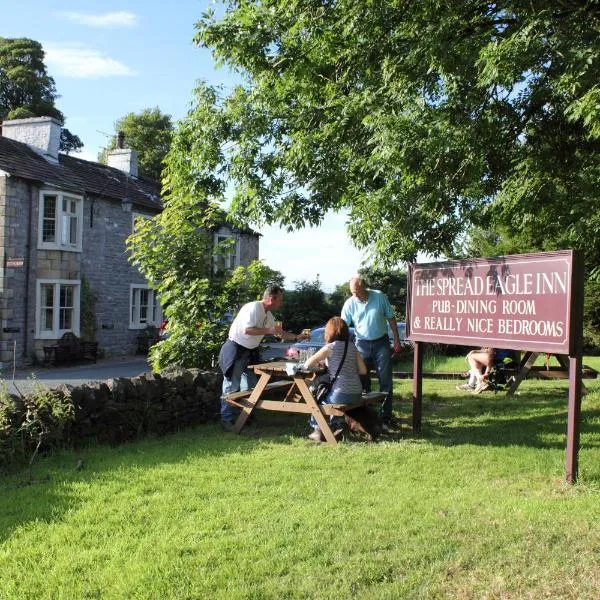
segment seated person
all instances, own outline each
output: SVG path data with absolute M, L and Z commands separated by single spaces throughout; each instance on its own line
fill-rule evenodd
M 470 391 L 474 393 L 479 393 L 489 388 L 489 384 L 487 380 L 494 363 L 494 349 L 489 347 L 484 347 L 468 352 L 466 359 L 470 368 L 468 374 L 468 382 L 462 385 L 456 386 L 456 389 Z
M 339 317 L 333 317 L 327 322 L 324 335 L 326 344 L 304 363 L 303 367 L 313 367 L 322 362 L 326 362 L 331 378 L 335 377 L 343 357 L 345 348 L 347 343 L 346 355 L 331 390 L 325 399 L 325 403 L 334 404 L 345 404 L 360 403 L 362 395 L 362 386 L 360 376 L 367 373 L 367 368 L 363 359 L 350 338 L 348 326 L 344 320 Z M 308 437 L 314 441 L 323 441 L 323 435 L 315 419 L 311 417 L 310 423 L 314 430 Z M 343 418 L 331 416 L 330 421 L 335 436 L 340 435 L 342 430 L 339 421 L 343 422 Z

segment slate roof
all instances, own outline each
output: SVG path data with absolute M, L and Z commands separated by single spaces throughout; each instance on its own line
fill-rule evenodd
M 74 193 L 103 196 L 120 200 L 127 197 L 134 205 L 158 211 L 162 210 L 162 203 L 160 199 L 160 183 L 142 176 L 134 178 L 115 168 L 63 154 L 59 154 L 59 164 L 50 163 L 26 144 L 0 136 L 0 169 L 12 175 L 44 184 L 49 184 Z

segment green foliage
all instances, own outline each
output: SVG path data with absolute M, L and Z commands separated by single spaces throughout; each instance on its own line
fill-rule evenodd
M 44 61 L 45 54 L 40 43 L 31 39 L 23 38 L 14 39 L 0 37 L 0 121 L 4 119 L 17 119 L 46 116 L 53 117 L 64 123 L 65 118 L 61 111 L 55 107 L 55 100 L 59 97 L 56 91 L 54 79 L 48 75 Z M 59 149 L 64 152 L 77 151 L 84 147 L 79 136 L 72 134 L 68 129 L 62 128 Z
M 81 279 L 80 306 L 80 330 L 82 339 L 89 341 L 95 341 L 97 328 L 96 311 L 97 293 L 90 288 L 89 282 L 84 276 Z
M 204 136 L 212 137 L 209 130 L 200 133 L 190 126 L 206 105 L 201 102 L 192 108 L 189 116 L 180 123 L 173 137 L 163 173 L 163 190 L 164 210 L 151 220 L 138 219 L 133 235 L 128 238 L 127 245 L 131 259 L 158 293 L 168 321 L 169 338 L 152 347 L 149 356 L 154 369 L 159 370 L 172 365 L 184 367 L 212 367 L 220 346 L 226 338 L 228 323 L 225 316 L 236 311 L 241 304 L 260 297 L 268 282 L 283 282 L 283 276 L 259 262 L 232 271 L 214 271 L 214 255 L 227 251 L 228 242 L 224 242 L 221 248 L 214 248 L 212 232 L 223 224 L 224 214 L 218 203 L 223 200 L 223 185 L 214 172 L 218 147 L 205 144 Z
M 348 282 L 337 285 L 334 290 L 329 296 L 329 303 L 333 310 L 335 315 L 340 315 L 344 303 L 351 295 Z
M 349 232 L 358 247 L 371 249 L 381 263 L 395 265 L 400 260 L 414 260 L 419 250 L 432 255 L 451 255 L 472 226 L 509 228 L 534 249 L 583 248 L 589 267 L 600 255 L 600 146 L 597 69 L 600 53 L 600 14 L 595 3 L 537 2 L 449 3 L 394 1 L 366 2 L 347 0 L 336 2 L 265 0 L 231 2 L 224 12 L 208 11 L 197 24 L 196 43 L 211 50 L 217 62 L 241 74 L 243 81 L 226 98 L 205 90 L 199 99 L 204 106 L 190 125 L 205 141 L 216 167 L 235 189 L 232 208 L 237 216 L 251 222 L 277 222 L 290 229 L 320 222 L 327 209 L 346 208 L 350 214 Z
M 75 151 L 76 152 L 82 149 L 84 145 L 80 138 L 77 135 L 73 134 L 67 129 L 63 127 L 61 131 L 60 142 L 59 149 L 67 154 L 70 152 Z
M 164 159 L 169 150 L 173 134 L 173 125 L 170 115 L 163 114 L 157 106 L 153 109 L 147 108 L 138 113 L 130 112 L 115 122 L 115 133 L 123 132 L 126 146 L 138 152 L 139 156 L 139 173 L 155 180 L 160 180 Z M 106 163 L 106 154 L 117 147 L 117 136 L 115 135 L 108 147 L 98 157 L 101 162 Z
M 48 75 L 44 61 L 44 52 L 40 43 L 31 39 L 23 38 L 12 39 L 0 37 L 0 119 L 22 118 L 33 116 L 51 116 L 63 121 L 63 114 L 53 105 L 57 97 L 54 79 Z
M 298 332 L 305 328 L 311 328 L 324 324 L 331 317 L 339 313 L 330 304 L 321 288 L 321 283 L 318 276 L 313 282 L 301 281 L 295 282 L 295 289 L 291 291 L 286 291 L 284 295 L 284 304 L 278 312 L 286 331 Z
M 583 335 L 584 347 L 588 350 L 600 351 L 600 281 L 588 280 L 585 285 L 584 298 L 584 320 Z
M 40 449 L 46 450 L 63 445 L 67 440 L 68 427 L 74 418 L 74 407 L 70 398 L 36 384 L 32 393 L 19 398 L 7 393 L 6 384 L 2 382 L 0 392 L 0 466 L 6 467 L 26 462 L 31 466 Z

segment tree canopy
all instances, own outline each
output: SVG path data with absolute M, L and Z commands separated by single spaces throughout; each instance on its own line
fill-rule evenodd
M 544 250 L 566 247 L 582 247 L 589 265 L 600 257 L 600 101 L 597 67 L 600 56 L 600 7 L 597 1 L 559 0 L 504 0 L 496 3 L 456 0 L 447 2 L 400 0 L 228 0 L 224 13 L 206 12 L 197 24 L 196 43 L 211 49 L 216 60 L 239 74 L 243 82 L 224 97 L 199 88 L 194 127 L 197 136 L 191 149 L 196 158 L 209 156 L 220 178 L 234 187 L 233 214 L 254 223 L 277 222 L 290 229 L 320 222 L 327 209 L 348 209 L 350 235 L 358 247 L 371 248 L 383 264 L 415 259 L 418 251 L 451 257 L 462 251 L 470 227 L 511 230 L 529 247 Z
M 173 125 L 171 116 L 163 113 L 157 108 L 145 108 L 139 113 L 128 113 L 115 122 L 115 133 L 123 132 L 126 146 L 137 151 L 139 155 L 139 173 L 156 180 L 160 180 L 163 167 L 163 162 L 169 150 L 173 134 Z M 115 135 L 108 147 L 99 157 L 100 162 L 106 162 L 106 152 L 117 148 L 117 135 Z
M 190 149 L 195 139 L 195 133 L 190 125 L 197 114 L 194 108 L 188 117 L 182 120 L 174 135 L 165 163 L 163 182 L 164 210 L 152 219 L 136 219 L 135 233 L 126 240 L 131 259 L 159 295 L 161 304 L 169 321 L 169 338 L 152 347 L 150 359 L 154 368 L 160 370 L 170 365 L 211 368 L 225 338 L 229 324 L 225 316 L 238 310 L 243 303 L 261 298 L 267 283 L 283 284 L 283 275 L 258 261 L 231 271 L 215 270 L 213 259 L 222 252 L 227 253 L 227 244 L 222 248 L 214 246 L 212 232 L 223 224 L 224 213 L 217 202 L 222 199 L 222 189 L 213 174 L 215 164 L 205 156 L 201 162 L 190 156 Z
M 54 79 L 48 75 L 44 61 L 44 52 L 42 46 L 39 42 L 25 38 L 13 39 L 0 37 L 0 119 L 22 118 L 26 116 L 50 116 L 63 120 L 63 115 L 54 105 L 57 96 Z
M 41 43 L 27 38 L 0 38 L 0 121 L 6 119 L 15 119 L 46 116 L 53 117 L 64 123 L 65 119 L 61 111 L 56 108 L 55 101 L 58 97 L 55 86 L 54 79 L 48 75 L 44 59 L 45 55 Z M 60 150 L 67 152 L 80 149 L 84 146 L 79 137 L 63 127 L 60 142 Z

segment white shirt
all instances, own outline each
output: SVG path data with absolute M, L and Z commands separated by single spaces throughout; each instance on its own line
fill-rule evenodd
M 274 325 L 274 317 L 270 311 L 265 311 L 262 301 L 255 301 L 243 305 L 230 326 L 229 334 L 229 338 L 239 344 L 249 349 L 253 349 L 258 347 L 264 335 L 249 335 L 245 333 L 246 328 L 252 327 L 263 328 L 272 328 Z

